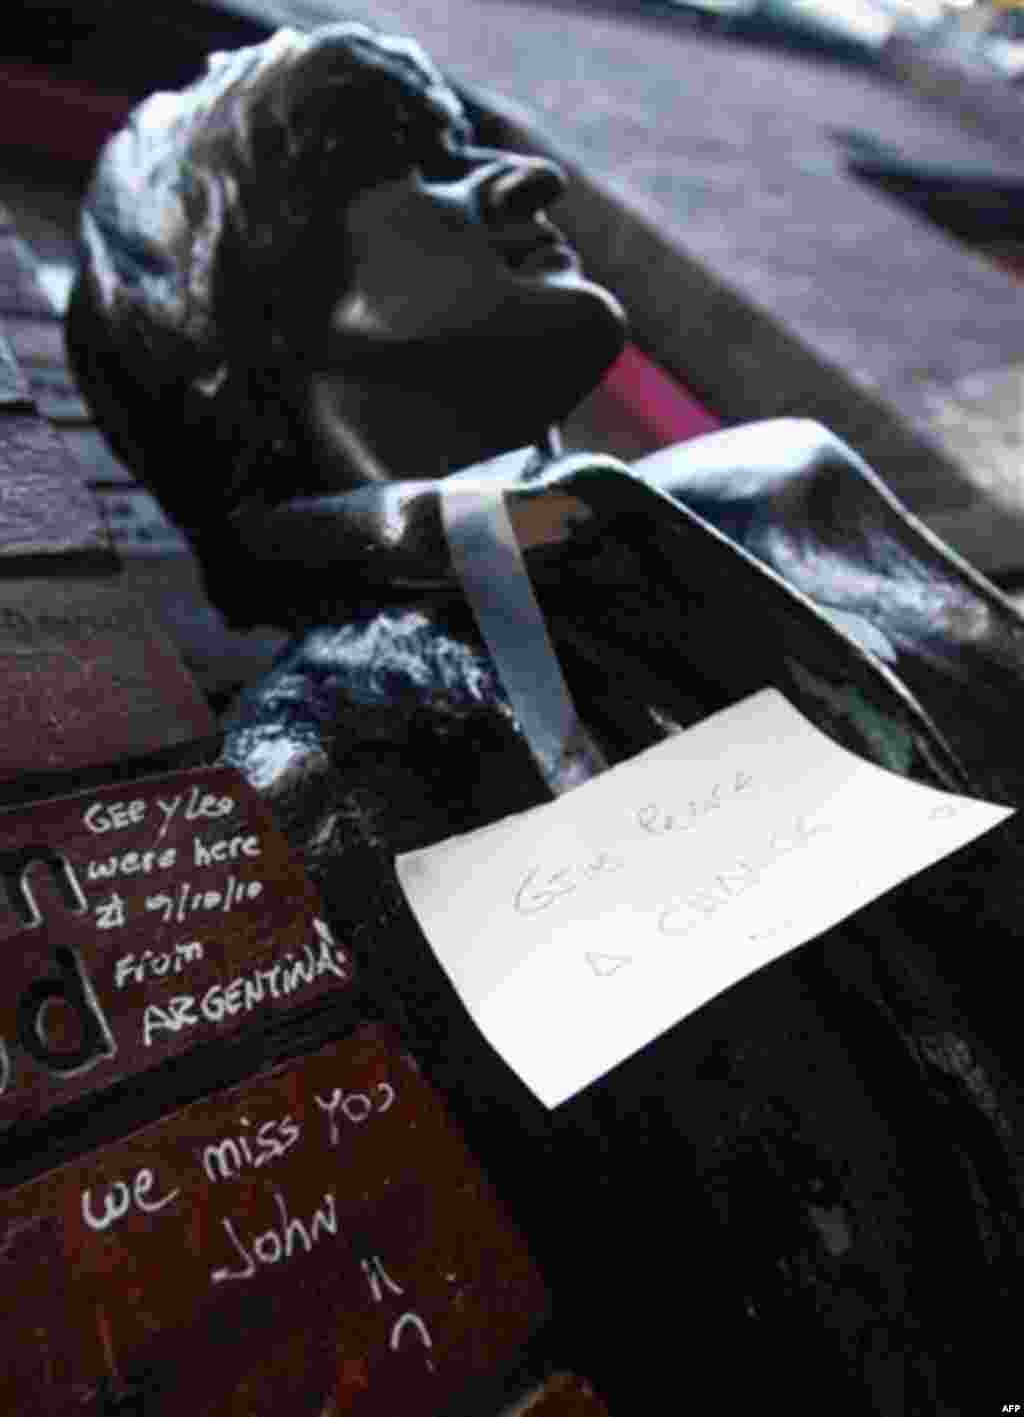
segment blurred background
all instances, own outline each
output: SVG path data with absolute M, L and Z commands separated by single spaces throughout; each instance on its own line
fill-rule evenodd
M 158 0 L 144 6 L 124 0 L 21 0 L 0 68 L 0 201 L 9 213 L 8 251 L 57 315 L 72 279 L 77 208 L 95 153 L 139 97 L 190 80 L 209 51 L 257 41 L 283 22 L 302 27 L 349 16 L 416 36 L 462 91 L 490 139 L 557 156 L 574 178 L 557 218 L 576 240 L 589 270 L 617 292 L 631 314 L 633 343 L 566 431 L 570 443 L 631 457 L 728 423 L 789 414 L 819 418 L 860 451 L 913 511 L 1013 594 L 1024 585 L 1024 0 L 398 0 L 229 0 Z M 86 468 L 130 575 L 177 640 L 190 667 L 216 703 L 257 672 L 281 641 L 272 631 L 232 636 L 206 602 L 188 548 L 152 500 L 106 450 L 70 380 L 54 329 L 21 321 L 16 350 L 41 409 Z

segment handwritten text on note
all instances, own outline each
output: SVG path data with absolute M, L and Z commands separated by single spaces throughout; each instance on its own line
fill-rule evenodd
M 399 880 L 436 954 L 483 1033 L 548 1107 L 561 1103 L 730 985 L 829 928 L 893 887 L 1005 819 L 1010 809 L 939 792 L 876 767 L 839 747 L 810 724 L 776 690 L 765 690 L 594 779 L 558 800 L 472 834 L 397 858 Z

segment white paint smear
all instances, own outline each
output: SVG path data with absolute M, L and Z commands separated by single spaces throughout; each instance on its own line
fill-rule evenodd
M 811 725 L 776 690 L 765 690 L 597 777 L 549 804 L 397 859 L 399 881 L 434 951 L 475 1021 L 498 1052 L 549 1108 L 558 1105 L 735 982 L 823 932 L 896 885 L 1003 821 L 1013 810 L 925 787 L 870 764 L 840 747 Z

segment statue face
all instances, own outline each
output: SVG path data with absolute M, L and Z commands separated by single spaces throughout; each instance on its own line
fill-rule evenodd
M 584 277 L 577 254 L 545 213 L 566 187 L 560 168 L 545 160 L 463 145 L 448 136 L 431 159 L 356 196 L 343 211 L 345 286 L 329 307 L 322 379 L 337 378 L 339 391 L 356 372 L 406 390 L 419 389 L 453 408 L 480 432 L 480 456 L 530 442 L 563 416 L 594 386 L 625 343 L 625 316 L 612 294 Z
M 596 338 L 605 346 L 623 341 L 624 315 L 609 292 L 584 278 L 577 255 L 545 211 L 562 194 L 566 181 L 558 168 L 548 161 L 466 146 L 425 170 L 421 168 L 356 196 L 344 215 L 351 278 L 331 314 L 331 349 L 342 355 L 364 341 L 385 344 L 427 341 L 435 344 L 460 339 L 561 339 L 560 357 L 573 351 L 580 358 L 588 340 Z
M 215 57 L 206 75 L 176 97 L 163 94 L 144 104 L 104 152 L 87 202 L 83 270 L 70 326 L 82 377 L 112 437 L 189 525 L 205 524 L 207 486 L 183 484 L 181 447 L 214 440 L 230 473 L 225 499 L 236 502 L 262 477 L 269 496 L 300 486 L 328 492 L 375 479 L 433 477 L 541 439 L 594 386 L 624 344 L 624 314 L 609 292 L 587 280 L 545 210 L 565 189 L 561 171 L 549 162 L 471 146 L 470 129 L 458 97 L 412 41 L 379 35 L 352 21 L 304 34 L 283 30 L 263 45 Z M 102 377 L 92 375 L 100 345 L 108 352 Z

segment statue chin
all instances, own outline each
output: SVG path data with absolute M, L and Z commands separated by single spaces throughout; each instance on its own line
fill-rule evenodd
M 570 315 L 523 332 L 490 332 L 482 322 L 480 333 L 394 344 L 386 341 L 354 340 L 306 385 L 316 396 L 305 399 L 305 414 L 318 459 L 331 484 L 338 488 L 365 480 L 420 479 L 452 471 L 520 447 L 541 442 L 595 387 L 623 350 L 626 339 L 625 319 L 615 300 L 600 287 L 587 285 L 573 301 Z M 378 472 L 368 473 L 353 450 L 364 445 L 374 449 Z
M 471 414 L 472 423 L 494 454 L 531 443 L 547 428 L 564 420 L 595 387 L 623 350 L 626 338 L 625 324 L 614 319 L 600 300 L 579 305 L 574 322 L 548 325 L 520 336 L 493 338 L 487 334 L 432 348 L 423 361 L 429 384 L 441 397 L 446 397 Z

